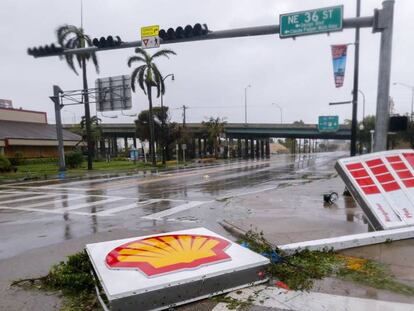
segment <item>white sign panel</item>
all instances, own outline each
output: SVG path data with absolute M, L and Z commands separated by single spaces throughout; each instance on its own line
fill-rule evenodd
M 387 229 L 414 225 L 414 150 L 393 150 L 383 152 L 373 153 L 366 155 L 338 160 L 336 167 L 354 197 L 358 202 L 365 213 L 372 226 L 376 229 Z
M 159 309 L 168 308 L 168 303 L 180 304 L 180 286 L 186 286 L 185 291 L 187 296 L 181 298 L 185 302 L 202 298 L 200 294 L 199 282 L 204 283 L 207 289 L 209 283 L 214 284 L 209 295 L 219 291 L 221 283 L 218 277 L 225 276 L 222 282 L 226 283 L 221 292 L 232 289 L 225 286 L 234 286 L 228 282 L 246 282 L 239 285 L 246 286 L 250 283 L 259 283 L 265 281 L 264 274 L 260 277 L 259 268 L 261 272 L 270 261 L 264 257 L 228 240 L 221 236 L 204 228 L 192 229 L 160 234 L 92 244 L 86 246 L 87 251 L 99 280 L 100 280 L 108 301 L 116 301 L 120 307 L 122 299 L 128 297 L 129 304 L 136 297 L 137 303 L 134 310 Z M 165 304 L 156 309 L 154 304 L 150 307 L 144 304 L 149 303 L 148 298 L 150 294 L 156 304 L 164 299 Z M 232 273 L 242 273 L 241 277 L 233 279 L 228 279 Z M 250 271 L 250 275 L 242 271 Z
M 118 76 L 102 78 L 98 78 L 95 83 L 96 85 L 96 110 L 101 112 L 103 111 L 107 111 L 126 110 L 131 109 L 132 105 L 131 86 L 130 75 L 124 75 L 122 76 Z
M 142 48 L 146 49 L 151 48 L 156 48 L 160 47 L 160 38 L 157 36 L 151 36 L 153 37 L 148 37 L 142 38 Z
M 158 48 L 160 45 L 160 39 L 158 35 L 159 33 L 159 25 L 153 25 L 151 26 L 142 27 L 141 30 L 141 34 L 142 48 L 146 49 L 151 48 Z

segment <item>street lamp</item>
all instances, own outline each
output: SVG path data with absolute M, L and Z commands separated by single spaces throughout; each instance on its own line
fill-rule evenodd
M 170 74 L 166 75 L 166 76 L 162 78 L 163 82 L 169 77 L 171 77 L 171 80 L 174 81 L 175 79 L 175 78 L 174 74 Z M 161 92 L 161 108 L 163 108 L 163 95 Z
M 283 109 L 280 105 L 276 103 L 272 103 L 272 105 L 275 105 L 280 111 L 280 116 L 281 124 L 283 124 Z
M 404 83 L 396 82 L 395 83 L 394 81 L 393 85 L 399 85 L 405 87 L 409 89 L 411 89 L 412 94 L 411 107 L 411 111 L 410 120 L 413 121 L 413 114 L 414 98 L 414 86 Z
M 165 165 L 166 161 L 166 153 L 165 146 L 166 145 L 162 144 L 162 164 Z M 164 138 L 165 134 L 165 118 L 163 117 L 161 121 L 162 121 L 161 128 L 162 135 Z M 168 77 L 171 77 L 171 80 L 174 81 L 175 79 L 175 77 L 173 73 L 171 73 L 162 78 L 163 83 Z M 163 94 L 161 91 L 161 111 L 164 112 L 163 107 Z
M 245 124 L 247 124 L 247 89 L 251 87 L 250 83 L 249 85 L 245 87 Z

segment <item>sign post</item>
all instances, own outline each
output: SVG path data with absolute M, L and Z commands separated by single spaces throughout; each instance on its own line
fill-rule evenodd
M 187 145 L 186 144 L 182 144 L 181 147 L 182 147 L 183 157 L 183 161 L 185 164 L 186 159 L 185 161 L 185 154 L 187 147 Z
M 343 30 L 343 6 L 335 6 L 333 7 L 328 7 L 305 11 L 283 14 L 280 15 L 280 38 L 284 38 L 321 33 L 339 31 Z
M 160 29 L 159 25 L 155 25 L 151 26 L 141 27 L 141 34 L 142 48 L 147 49 L 152 48 L 156 48 L 160 47 L 159 29 Z

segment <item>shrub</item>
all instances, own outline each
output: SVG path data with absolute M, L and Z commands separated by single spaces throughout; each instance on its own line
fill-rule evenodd
M 37 158 L 25 159 L 25 164 L 31 165 L 36 164 L 43 164 L 56 163 L 58 162 L 58 158 L 50 157 L 46 157 L 44 158 Z
M 66 156 L 66 164 L 67 164 L 69 168 L 77 168 L 81 166 L 84 160 L 84 158 L 81 152 L 77 151 L 73 151 L 75 152 L 68 153 Z
M 25 159 L 23 157 L 23 153 L 19 152 L 16 152 L 14 156 L 14 157 L 9 159 L 12 166 L 17 166 L 25 164 Z
M 119 157 L 115 157 L 110 160 L 114 161 L 126 161 L 129 159 L 127 157 L 117 156 Z
M 6 156 L 0 154 L 0 172 L 9 172 L 12 168 L 12 166 L 9 160 Z

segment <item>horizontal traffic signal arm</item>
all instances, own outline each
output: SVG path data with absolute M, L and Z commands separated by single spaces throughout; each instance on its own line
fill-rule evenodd
M 161 39 L 161 45 L 204 40 L 210 40 L 231 38 L 252 36 L 271 35 L 278 34 L 280 30 L 279 25 L 268 25 L 266 26 L 259 26 L 225 30 L 215 31 L 209 31 L 204 35 L 187 37 L 183 37 L 165 40 Z M 75 49 L 65 49 L 58 54 L 50 55 L 37 55 L 29 54 L 35 57 L 50 56 L 70 54 L 79 54 L 87 52 L 96 52 L 102 50 L 109 50 L 118 49 L 133 48 L 142 46 L 141 40 L 128 42 L 121 42 L 118 46 L 99 48 L 95 46 L 91 47 Z M 343 28 L 368 28 L 374 26 L 374 16 L 368 16 L 370 17 L 348 18 L 343 20 Z
M 29 48 L 27 51 L 28 54 L 31 55 L 35 57 L 55 56 L 62 55 L 64 50 L 63 48 L 54 44 L 49 44 L 51 45 L 46 45 L 42 46 Z
M 119 47 L 122 43 L 122 41 L 120 37 L 118 36 L 112 37 L 114 36 L 108 36 L 105 38 L 106 37 L 94 38 L 92 41 L 93 45 L 98 48 L 102 49 L 106 48 L 110 48 Z

